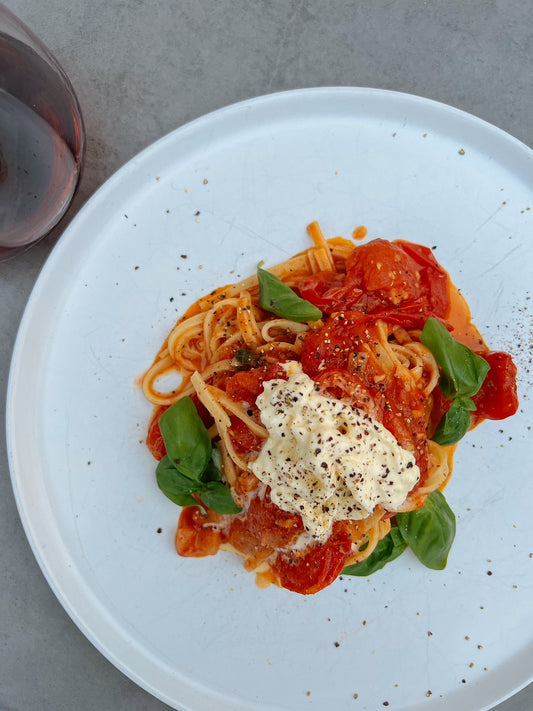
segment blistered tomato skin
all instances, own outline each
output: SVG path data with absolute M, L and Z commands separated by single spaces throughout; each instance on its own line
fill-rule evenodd
M 261 366 L 253 369 L 238 372 L 226 381 L 225 388 L 228 395 L 234 400 L 238 402 L 245 402 L 252 405 L 258 396 L 263 390 L 263 382 L 277 378 L 287 378 L 286 373 L 282 367 L 277 364 Z
M 180 515 L 175 538 L 175 546 L 179 555 L 185 557 L 204 557 L 216 554 L 226 537 L 214 526 L 222 520 L 222 516 L 207 509 L 207 516 L 197 506 L 190 506 L 183 509 Z
M 351 551 L 351 539 L 348 533 L 343 527 L 339 527 L 330 537 L 326 543 L 312 547 L 302 554 L 295 552 L 278 554 L 272 568 L 278 577 L 283 588 L 302 594 L 314 594 L 332 584 L 340 574 Z
M 229 429 L 229 434 L 237 453 L 242 455 L 242 454 L 259 451 L 263 443 L 263 439 L 251 431 L 241 419 L 235 416 L 230 417 L 231 425 Z
M 247 515 L 247 522 L 250 532 L 262 545 L 277 548 L 289 545 L 299 534 L 303 533 L 304 528 L 300 517 L 293 513 L 284 511 L 279 508 L 270 500 L 268 493 L 262 500 L 256 496 L 251 503 Z
M 475 413 L 476 419 L 487 419 L 500 420 L 514 415 L 517 411 L 519 406 L 516 381 L 517 369 L 510 355 L 504 352 L 490 352 L 482 354 L 491 366 L 488 374 L 478 394 L 472 398 L 477 409 Z
M 422 314 L 424 320 L 430 316 L 446 318 L 449 303 L 448 294 L 449 276 L 437 262 L 430 249 L 402 241 L 390 242 L 379 238 L 357 248 L 346 262 L 347 274 L 342 282 L 337 274 L 324 272 L 303 279 L 298 286 L 300 294 L 327 314 L 342 310 L 353 310 L 366 314 L 393 316 L 395 310 L 401 312 L 404 324 L 406 313 L 412 320 L 415 327 L 416 316 Z

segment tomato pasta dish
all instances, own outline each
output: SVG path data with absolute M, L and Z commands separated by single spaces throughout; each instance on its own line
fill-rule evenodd
M 375 239 L 359 243 L 339 237 L 326 239 L 316 221 L 307 227 L 313 246 L 278 265 L 264 270 L 236 284 L 220 287 L 196 301 L 178 321 L 143 378 L 143 393 L 154 406 L 146 443 L 157 461 L 157 484 L 166 495 L 181 507 L 175 541 L 179 556 L 202 557 L 227 549 L 240 555 L 261 586 L 272 584 L 303 594 L 313 594 L 331 584 L 341 574 L 370 575 L 410 547 L 421 562 L 433 569 L 444 569 L 455 532 L 455 518 L 442 492 L 449 479 L 455 446 L 467 431 L 486 418 L 501 419 L 512 415 L 518 407 L 515 364 L 507 353 L 490 351 L 470 319 L 469 307 L 429 248 L 402 240 Z M 170 375 L 180 384 L 166 389 Z

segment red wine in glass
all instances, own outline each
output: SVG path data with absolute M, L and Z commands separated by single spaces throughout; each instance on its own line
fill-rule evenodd
M 73 88 L 60 66 L 44 46 L 16 17 L 0 4 L 0 262 L 30 247 L 47 234 L 59 221 L 66 211 L 78 187 L 83 163 L 85 145 L 83 119 Z

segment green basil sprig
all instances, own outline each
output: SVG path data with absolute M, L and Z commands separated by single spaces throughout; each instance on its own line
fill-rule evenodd
M 253 353 L 250 349 L 244 348 L 236 351 L 233 358 L 238 367 L 246 367 L 253 368 L 259 365 L 262 357 L 258 354 Z
M 454 399 L 449 409 L 442 417 L 433 435 L 432 439 L 439 444 L 443 446 L 447 446 L 455 444 L 467 433 L 471 426 L 471 417 L 470 412 L 476 410 L 474 402 L 469 398 L 460 397 Z
M 456 528 L 455 517 L 444 496 L 440 491 L 436 490 L 428 496 L 425 505 L 420 510 L 396 514 L 396 524 L 385 537 L 381 540 L 368 558 L 360 562 L 344 568 L 341 574 L 367 577 L 398 557 L 409 547 L 426 567 L 436 570 L 445 569 L 449 552 L 454 541 Z
M 467 347 L 455 340 L 446 328 L 436 318 L 428 318 L 425 324 L 421 336 L 421 340 L 432 352 L 441 370 L 441 377 L 439 383 L 439 387 L 445 398 L 465 397 L 469 398 L 477 394 L 486 377 L 490 367 L 487 361 Z
M 390 531 L 384 538 L 379 541 L 374 550 L 369 557 L 362 561 L 345 567 L 342 571 L 342 575 L 350 575 L 366 577 L 381 569 L 388 563 L 401 555 L 407 547 L 407 543 L 403 538 L 398 527 L 392 527 Z
M 322 312 L 315 306 L 308 301 L 301 298 L 289 287 L 273 274 L 265 270 L 258 266 L 257 273 L 259 284 L 259 302 L 262 308 L 284 318 L 299 322 L 316 321 L 322 317 Z
M 199 506 L 199 502 L 192 495 L 196 494 L 203 504 L 219 514 L 235 514 L 242 510 L 235 502 L 228 487 L 223 483 L 221 475 L 222 469 L 220 453 L 216 445 L 212 444 L 209 434 L 197 412 L 195 405 L 190 398 L 185 397 L 175 403 L 162 414 L 159 423 L 167 453 L 158 464 L 156 471 L 156 478 L 159 488 L 170 500 L 181 506 Z
M 448 555 L 455 537 L 456 527 L 456 519 L 443 494 L 439 490 L 435 490 L 428 496 L 424 507 L 415 511 L 396 514 L 396 521 L 401 535 L 422 563 L 427 567 L 434 570 L 443 570 L 446 566 Z
M 471 398 L 479 391 L 490 369 L 489 363 L 466 346 L 455 340 L 448 331 L 437 319 L 429 318 L 425 324 L 421 336 L 421 342 L 431 350 L 440 368 L 439 389 L 446 398 L 453 400 L 451 407 L 441 420 L 433 436 L 434 441 L 444 446 L 455 444 L 464 436 L 471 426 L 471 412 L 477 408 Z

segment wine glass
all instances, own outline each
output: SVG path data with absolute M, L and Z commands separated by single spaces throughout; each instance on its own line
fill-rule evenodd
M 70 81 L 54 57 L 34 34 L 13 13 L 0 3 L 0 262 L 27 249 L 49 233 L 64 215 L 77 189 L 83 165 L 85 149 L 85 132 L 79 104 Z

